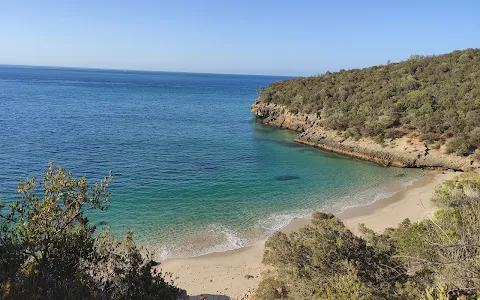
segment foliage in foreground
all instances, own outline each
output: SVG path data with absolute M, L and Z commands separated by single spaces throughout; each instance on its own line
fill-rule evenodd
M 293 113 L 298 112 L 316 114 L 322 127 L 343 132 L 346 138 L 375 137 L 380 140 L 384 138 L 397 138 L 414 131 L 421 132 L 421 138 L 430 144 L 444 143 L 448 139 L 455 137 L 447 146 L 446 151 L 460 155 L 468 155 L 480 146 L 480 128 L 477 123 L 480 118 L 480 49 L 469 49 L 436 56 L 413 56 L 406 61 L 360 69 L 344 70 L 332 73 L 328 72 L 322 75 L 275 82 L 265 89 L 260 90 L 259 97 L 262 102 L 285 105 Z
M 153 262 L 142 255 L 140 249 L 135 246 L 131 233 L 128 233 L 123 241 L 116 241 L 106 229 L 95 235 L 96 228 L 90 225 L 85 213 L 89 210 L 104 210 L 108 208 L 109 194 L 106 189 L 113 177 L 108 176 L 101 182 L 92 187 L 88 185 L 85 177 L 76 180 L 69 171 L 51 164 L 45 174 L 40 191 L 38 191 L 36 177 L 20 182 L 18 189 L 21 199 L 7 206 L 0 205 L 0 299 L 176 299 L 184 295 L 184 291 L 175 287 L 172 282 L 166 282 L 162 275 L 152 270 Z
M 432 201 L 440 207 L 432 218 L 415 223 L 405 220 L 395 229 L 387 229 L 383 234 L 377 234 L 361 225 L 362 237 L 356 236 L 331 214 L 313 213 L 312 224 L 289 235 L 279 232 L 267 240 L 263 263 L 275 267 L 264 278 L 260 284 L 256 294 L 259 299 L 421 299 L 429 300 L 480 299 L 480 176 L 472 179 L 447 181 L 444 185 L 438 188 Z

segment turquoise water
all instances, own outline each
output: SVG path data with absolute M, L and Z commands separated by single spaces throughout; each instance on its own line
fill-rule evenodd
M 93 222 L 110 225 L 116 234 L 122 234 L 124 228 L 133 229 L 137 242 L 157 248 L 159 258 L 192 256 L 235 248 L 254 243 L 284 226 L 294 217 L 305 216 L 318 209 L 337 212 L 347 207 L 367 204 L 401 189 L 422 175 L 420 170 L 387 168 L 293 143 L 294 133 L 260 125 L 248 109 L 256 97 L 256 90 L 284 77 L 225 75 L 45 68 L 0 66 L 0 195 L 6 201 L 14 200 L 17 180 L 42 173 L 50 160 L 69 169 L 79 176 L 86 174 L 94 183 L 112 170 L 115 179 L 111 186 L 111 210 L 92 215 Z

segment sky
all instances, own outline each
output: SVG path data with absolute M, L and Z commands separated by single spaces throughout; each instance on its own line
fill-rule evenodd
M 6 0 L 0 2 L 0 64 L 55 66 L 216 73 L 305 76 L 343 69 L 359 68 L 407 59 L 411 54 L 429 55 L 446 53 L 454 50 L 480 47 L 480 0 L 396 1 L 342 1 L 338 0 L 322 1 L 283 0 L 193 1 L 176 0 L 98 1 L 38 1 Z

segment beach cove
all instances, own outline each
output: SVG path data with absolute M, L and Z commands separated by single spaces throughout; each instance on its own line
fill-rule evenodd
M 266 271 L 266 267 L 262 264 L 262 259 L 265 241 L 261 241 L 252 246 L 224 252 L 214 253 L 198 257 L 179 259 L 169 259 L 161 263 L 158 268 L 165 272 L 171 272 L 174 280 L 178 286 L 187 290 L 192 299 L 200 299 L 200 295 L 204 295 L 209 300 L 246 299 L 257 287 L 261 279 L 261 274 Z M 371 204 L 347 209 L 338 216 L 350 230 L 358 235 L 358 224 L 362 223 L 369 228 L 377 232 L 381 232 L 386 228 L 395 227 L 406 218 L 415 221 L 431 217 L 435 209 L 429 201 L 435 190 L 443 181 L 452 179 L 462 172 L 426 170 L 424 176 L 416 181 L 411 185 L 389 197 L 377 201 Z M 282 231 L 288 233 L 296 230 L 309 224 L 309 218 L 299 218 L 291 221 Z
M 390 168 L 305 146 L 294 142 L 295 132 L 264 126 L 249 110 L 252 100 L 257 97 L 256 89 L 286 77 L 128 71 L 2 66 L 0 70 L 0 88 L 3 92 L 3 99 L 0 103 L 0 122 L 5 129 L 0 138 L 2 169 L 0 173 L 0 197 L 6 202 L 16 199 L 15 191 L 19 180 L 41 174 L 51 160 L 72 171 L 74 175 L 86 175 L 91 182 L 96 182 L 112 171 L 114 178 L 110 187 L 111 203 L 109 210 L 88 214 L 93 225 L 110 226 L 117 237 L 123 237 L 126 229 L 133 231 L 136 243 L 154 249 L 158 254 L 156 260 L 190 257 L 236 249 L 255 244 L 287 225 L 292 219 L 306 217 L 316 210 L 338 213 L 348 207 L 368 204 L 401 190 L 422 175 L 422 170 Z

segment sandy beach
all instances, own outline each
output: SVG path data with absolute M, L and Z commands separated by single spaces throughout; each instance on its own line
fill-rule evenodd
M 261 274 L 266 268 L 261 264 L 264 247 L 264 241 L 255 245 L 221 253 L 214 253 L 199 257 L 179 259 L 169 259 L 161 263 L 160 268 L 165 272 L 171 272 L 177 286 L 186 289 L 192 299 L 200 299 L 200 295 L 204 295 L 209 300 L 242 299 L 250 292 L 255 290 L 261 279 Z M 348 228 L 357 233 L 358 224 L 363 223 L 368 227 L 376 231 L 380 232 L 389 227 L 394 227 L 406 218 L 415 221 L 425 218 L 432 214 L 434 210 L 430 203 L 430 199 L 434 192 L 436 187 L 445 180 L 449 180 L 460 174 L 453 172 L 425 171 L 425 175 L 408 187 L 392 196 L 363 207 L 351 208 L 336 216 L 342 219 Z M 295 219 L 281 231 L 288 232 L 293 231 L 308 224 L 310 219 Z

